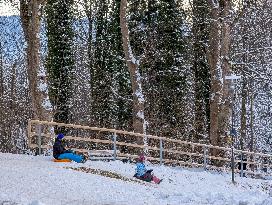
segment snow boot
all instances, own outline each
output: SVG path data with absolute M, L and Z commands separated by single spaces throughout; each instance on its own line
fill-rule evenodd
M 161 180 L 155 176 L 153 176 L 152 180 L 157 184 L 158 184 L 163 180 Z
M 81 163 L 85 163 L 89 158 L 88 154 L 84 153 L 82 153 L 81 156 L 82 156 L 82 160 Z

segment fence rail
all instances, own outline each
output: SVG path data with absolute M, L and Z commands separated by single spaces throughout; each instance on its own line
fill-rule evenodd
M 28 142 L 29 148 L 37 148 L 39 156 L 41 154 L 43 149 L 51 149 L 53 140 L 56 136 L 52 132 L 48 133 L 44 127 L 53 127 L 57 128 L 62 127 L 80 130 L 96 131 L 96 135 L 107 132 L 111 139 L 97 139 L 92 136 L 83 137 L 68 135 L 64 138 L 67 140 L 72 141 L 105 144 L 112 146 L 113 154 L 114 159 L 127 157 L 133 159 L 138 156 L 134 153 L 127 153 L 117 152 L 118 148 L 124 146 L 142 150 L 146 149 L 157 152 L 159 153 L 155 156 L 150 155 L 147 159 L 158 162 L 161 164 L 165 163 L 192 166 L 202 167 L 205 169 L 219 169 L 230 170 L 230 164 L 231 160 L 230 157 L 231 148 L 222 147 L 213 145 L 190 142 L 151 135 L 147 135 L 119 130 L 86 126 L 53 122 L 34 120 L 29 120 L 28 129 Z M 268 173 L 272 167 L 272 155 L 268 154 L 253 152 L 242 150 L 234 149 L 235 156 L 246 156 L 246 162 L 243 158 L 234 161 L 236 165 L 240 163 L 241 170 L 237 169 L 234 171 L 244 173 L 257 174 L 261 172 Z M 134 142 L 136 143 L 120 141 L 122 140 L 120 136 L 140 137 L 153 140 L 153 144 L 157 144 L 159 146 L 143 145 L 137 144 L 135 139 Z M 210 149 L 217 150 L 224 152 L 222 156 L 212 156 L 210 151 Z M 210 160 L 215 160 L 220 161 L 222 165 L 220 167 L 209 164 Z M 88 152 L 92 150 L 88 149 L 80 149 L 74 146 L 73 150 L 84 152 Z M 183 148 L 176 148 L 181 145 L 184 146 L 191 146 L 191 150 L 180 150 Z M 167 148 L 166 143 L 174 143 L 175 147 Z M 243 170 L 243 164 L 249 165 L 246 170 Z M 43 145 L 44 138 L 46 138 L 49 143 Z M 174 157 L 168 156 L 175 153 Z M 34 137 L 37 140 L 33 143 Z M 197 148 L 198 151 L 193 151 Z

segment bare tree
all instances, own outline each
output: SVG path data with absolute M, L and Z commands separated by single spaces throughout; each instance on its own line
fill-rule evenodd
M 130 43 L 128 26 L 126 18 L 127 0 L 121 0 L 120 9 L 120 21 L 122 37 L 123 47 L 127 64 L 129 71 L 132 85 L 133 97 L 133 123 L 134 131 L 138 133 L 145 133 L 145 128 L 146 122 L 145 124 L 144 109 L 144 103 L 145 101 L 142 89 L 142 78 L 139 69 L 139 60 L 138 60 L 134 57 Z M 146 142 L 146 140 L 143 141 Z
M 230 24 L 228 20 L 230 13 L 232 0 L 219 1 L 217 0 L 209 0 L 209 4 L 211 9 L 211 24 L 209 42 L 209 46 L 208 59 L 211 71 L 211 86 L 210 109 L 210 140 L 213 145 L 223 145 L 223 138 L 227 135 L 229 123 L 229 117 L 231 113 L 230 107 L 231 103 L 229 89 L 229 82 L 226 83 L 225 76 L 230 74 L 231 68 L 229 60 L 230 42 Z M 218 153 L 212 153 L 216 155 Z
M 42 11 L 46 1 L 44 0 L 20 0 L 20 15 L 24 34 L 27 45 L 27 70 L 29 83 L 29 87 L 31 99 L 33 110 L 33 115 L 34 119 L 45 120 L 50 120 L 51 116 L 50 112 L 45 106 L 47 98 L 47 93 L 43 86 L 39 85 L 46 85 L 46 79 L 44 75 L 39 75 L 40 69 L 40 53 L 39 55 L 40 47 L 40 41 L 39 36 L 41 25 Z

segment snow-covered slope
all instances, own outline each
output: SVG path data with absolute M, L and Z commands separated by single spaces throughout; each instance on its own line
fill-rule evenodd
M 88 161 L 84 164 L 68 163 L 56 163 L 51 161 L 52 157 L 5 154 L 0 153 L 0 204 L 47 205 L 59 205 L 63 204 L 74 205 L 105 205 L 146 204 L 179 205 L 183 204 L 190 205 L 200 205 L 204 204 L 215 205 L 272 205 L 272 199 L 269 195 L 269 190 L 272 184 L 270 180 L 261 180 L 245 178 L 237 178 L 237 185 L 232 185 L 230 174 L 224 174 L 204 172 L 197 170 L 188 170 L 180 168 L 161 167 L 149 165 L 154 171 L 157 176 L 164 179 L 161 184 L 157 185 L 138 181 L 130 181 L 124 180 L 133 176 L 135 165 L 118 161 L 113 162 Z M 105 176 L 64 168 L 67 167 L 77 168 L 82 166 L 93 169 L 108 171 L 124 178 L 120 179 L 112 178 L 111 175 Z

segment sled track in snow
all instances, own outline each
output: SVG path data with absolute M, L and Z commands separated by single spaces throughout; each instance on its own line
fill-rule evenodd
M 76 171 L 98 175 L 115 179 L 117 179 L 128 182 L 139 183 L 137 184 L 152 186 L 156 187 L 156 185 L 150 182 L 146 182 L 136 179 L 129 178 L 116 173 L 104 170 L 91 168 L 89 167 L 65 167 L 63 168 L 68 169 Z

